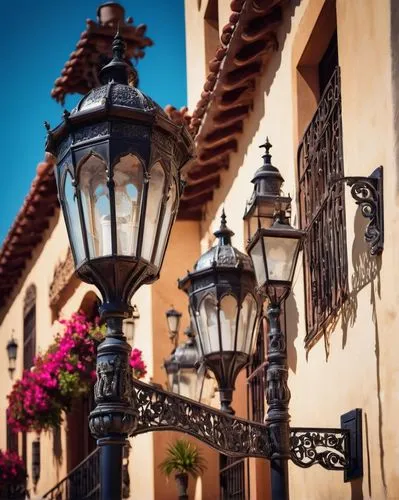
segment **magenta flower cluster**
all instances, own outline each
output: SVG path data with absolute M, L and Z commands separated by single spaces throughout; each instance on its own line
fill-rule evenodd
M 146 375 L 147 371 L 147 368 L 142 358 L 142 351 L 136 348 L 134 348 L 131 353 L 130 362 L 130 363 L 131 368 L 132 366 L 133 376 L 138 379 L 142 378 Z
M 26 469 L 21 458 L 15 452 L 5 451 L 4 452 L 0 450 L 0 485 L 4 484 L 17 486 L 24 483 L 26 479 Z
M 14 432 L 34 430 L 38 432 L 60 425 L 62 418 L 62 412 L 70 409 L 73 399 L 89 390 L 96 378 L 94 367 L 95 362 L 96 344 L 103 339 L 103 331 L 99 326 L 90 324 L 84 315 L 76 313 L 68 320 L 60 320 L 64 327 L 64 332 L 56 337 L 54 342 L 45 353 L 37 356 L 32 369 L 24 371 L 22 378 L 15 383 L 9 397 L 8 423 Z

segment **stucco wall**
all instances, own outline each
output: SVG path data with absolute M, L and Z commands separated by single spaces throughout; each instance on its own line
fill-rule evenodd
M 397 468 L 399 444 L 395 424 L 398 407 L 398 342 L 395 333 L 398 327 L 397 311 L 398 295 L 397 280 L 398 216 L 397 167 L 394 149 L 396 133 L 393 128 L 391 65 L 390 2 L 373 0 L 357 1 L 337 0 L 336 6 L 341 77 L 345 175 L 369 175 L 379 165 L 384 165 L 384 188 L 385 248 L 382 257 L 370 258 L 363 238 L 365 223 L 348 189 L 346 193 L 346 223 L 350 295 L 336 324 L 307 354 L 304 347 L 305 323 L 302 259 L 297 267 L 292 295 L 287 303 L 287 330 L 289 346 L 289 383 L 292 394 L 290 406 L 291 424 L 298 426 L 339 426 L 341 414 L 356 407 L 363 409 L 364 478 L 353 483 L 344 484 L 342 473 L 327 472 L 319 467 L 303 470 L 290 464 L 291 496 L 294 500 L 364 498 L 399 498 L 399 485 Z M 228 224 L 235 232 L 234 245 L 242 249 L 244 245 L 242 214 L 252 190 L 251 178 L 262 163 L 259 146 L 268 134 L 273 146 L 273 162 L 280 170 L 285 180 L 283 190 L 294 198 L 292 223 L 297 226 L 296 203 L 296 151 L 303 126 L 298 115 L 296 66 L 323 5 L 323 0 L 294 1 L 285 10 L 284 22 L 279 34 L 279 50 L 258 82 L 253 108 L 240 139 L 238 152 L 231 155 L 229 171 L 222 173 L 221 186 L 215 193 L 213 202 L 207 204 L 206 217 L 202 224 L 202 250 L 208 247 L 212 232 L 217 225 L 223 202 L 227 215 Z M 196 83 L 189 90 L 189 94 L 200 98 Z M 189 83 L 194 65 L 189 66 Z

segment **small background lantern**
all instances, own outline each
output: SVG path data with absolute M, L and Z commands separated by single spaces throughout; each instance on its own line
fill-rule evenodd
M 18 345 L 12 334 L 12 338 L 8 341 L 6 349 L 7 349 L 7 353 L 9 362 L 9 366 L 8 369 L 11 379 L 13 376 L 14 372 L 16 368 L 16 364 Z M 14 329 L 13 332 L 14 334 Z
M 234 233 L 226 226 L 226 217 L 223 210 L 220 228 L 214 233 L 219 242 L 199 258 L 193 269 L 185 278 L 179 281 L 179 287 L 188 293 L 192 320 L 197 331 L 204 363 L 215 375 L 219 387 L 222 410 L 233 413 L 231 406 L 232 393 L 237 375 L 248 362 L 256 342 L 257 322 L 261 308 L 258 296 L 255 293 L 255 277 L 251 260 L 248 256 L 240 252 L 231 245 L 231 238 Z
M 166 316 L 170 340 L 177 346 L 179 329 L 180 329 L 180 325 L 182 313 L 178 312 L 173 306 L 165 312 Z
M 199 401 L 201 398 L 205 374 L 204 366 L 200 364 L 200 354 L 195 335 L 193 330 L 190 325 L 184 332 L 187 337 L 186 341 L 175 348 L 170 356 L 164 363 L 164 367 L 168 377 L 168 390 L 189 398 Z

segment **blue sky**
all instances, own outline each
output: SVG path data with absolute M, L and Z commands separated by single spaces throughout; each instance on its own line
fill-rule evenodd
M 96 20 L 96 10 L 102 0 L 90 0 L 63 2 L 51 0 L 14 0 L 10 2 L 2 2 L 3 22 L 0 32 L 1 60 L 0 99 L 1 118 L 0 125 L 2 191 L 0 198 L 0 243 L 4 239 L 29 189 L 35 174 L 37 164 L 44 159 L 45 130 L 43 124 L 46 119 L 53 127 L 60 121 L 63 108 L 50 97 L 52 87 L 85 27 L 86 18 Z M 154 41 L 154 45 L 146 49 L 146 55 L 138 64 L 140 88 L 162 106 L 169 104 L 180 107 L 186 104 L 186 75 L 183 0 L 127 0 L 119 2 L 125 7 L 127 16 L 132 16 L 135 24 L 147 23 L 147 35 Z M 81 96 L 68 97 L 65 106 L 70 110 Z

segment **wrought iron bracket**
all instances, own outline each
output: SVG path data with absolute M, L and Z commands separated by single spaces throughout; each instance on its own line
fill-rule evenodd
M 349 481 L 363 475 L 362 441 L 362 414 L 361 409 L 355 409 L 341 416 L 341 428 L 318 428 L 292 427 L 290 430 L 290 437 L 291 459 L 296 465 L 303 468 L 307 468 L 317 464 L 328 470 L 339 471 L 344 471 L 344 480 Z
M 382 253 L 384 244 L 384 217 L 383 194 L 383 167 L 379 166 L 369 177 L 362 177 L 358 176 L 352 177 L 345 177 L 335 180 L 334 183 L 340 182 L 344 182 L 351 187 L 351 194 L 355 201 L 360 207 L 362 215 L 369 220 L 365 233 L 365 239 L 370 247 L 370 255 L 378 255 Z
M 234 417 L 224 412 L 176 394 L 170 393 L 148 384 L 134 380 L 132 391 L 132 401 L 133 409 L 137 416 L 135 428 L 131 435 L 136 435 L 147 432 L 162 430 L 175 430 L 189 434 L 226 455 L 236 457 L 259 457 L 273 460 L 275 451 L 273 447 L 269 429 L 266 425 Z
M 274 445 L 272 431 L 267 425 L 238 418 L 216 409 L 176 394 L 170 393 L 155 386 L 134 380 L 132 386 L 132 410 L 137 417 L 132 436 L 152 431 L 173 430 L 189 434 L 212 447 L 219 452 L 232 457 L 256 457 L 271 460 L 280 459 L 279 448 Z M 337 471 L 345 471 L 345 480 L 350 480 L 362 474 L 361 419 L 361 410 L 358 409 L 341 416 L 342 428 L 316 428 L 294 427 L 290 429 L 290 458 L 296 465 L 305 468 L 318 464 L 328 470 Z

